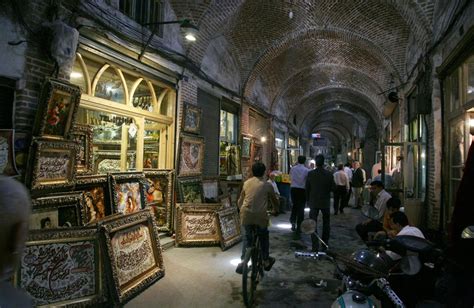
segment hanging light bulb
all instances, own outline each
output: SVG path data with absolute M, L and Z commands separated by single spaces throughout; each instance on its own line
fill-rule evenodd
M 293 17 L 293 12 L 294 11 L 290 10 L 288 15 L 289 19 L 292 19 Z

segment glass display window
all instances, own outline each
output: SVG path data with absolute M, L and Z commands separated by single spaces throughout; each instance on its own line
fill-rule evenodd
M 220 136 L 221 142 L 226 142 L 229 144 L 237 144 L 237 132 L 238 122 L 237 120 L 238 118 L 236 114 L 223 110 L 221 110 L 220 120 L 221 120 L 220 132 Z
M 466 101 L 468 102 L 474 100 L 474 55 L 467 60 L 466 65 L 466 73 L 467 85 L 465 90 L 466 92 Z

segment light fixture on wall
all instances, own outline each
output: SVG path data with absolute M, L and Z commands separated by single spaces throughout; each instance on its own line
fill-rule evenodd
M 267 142 L 265 141 L 267 140 L 265 136 L 262 136 L 260 139 L 261 142 L 263 143 Z
M 179 24 L 181 29 L 185 30 L 185 37 L 188 41 L 192 41 L 192 42 L 196 41 L 197 33 L 199 32 L 199 28 L 195 25 L 188 19 L 181 19 L 183 20 L 168 21 L 149 23 L 142 24 L 142 26 L 156 26 L 152 31 L 146 42 L 143 47 L 138 58 L 140 61 L 143 56 L 153 37 L 158 29 L 160 25 L 171 24 Z

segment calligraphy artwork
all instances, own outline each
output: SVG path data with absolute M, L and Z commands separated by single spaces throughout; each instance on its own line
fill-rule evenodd
M 171 232 L 172 217 L 171 219 L 172 210 L 173 194 L 174 172 L 173 170 L 159 170 L 157 171 L 146 171 L 144 172 L 146 180 L 145 183 L 145 187 L 146 205 L 151 207 L 155 216 L 159 231 Z
M 226 250 L 241 240 L 240 221 L 238 213 L 236 208 L 227 208 L 219 211 L 217 213 L 219 221 L 219 233 L 221 246 L 222 250 Z
M 38 136 L 43 136 L 67 139 L 71 128 L 75 121 L 76 116 L 81 94 L 80 88 L 78 86 L 56 79 L 48 78 L 43 86 L 42 97 L 35 122 L 35 127 L 33 135 Z
M 179 197 L 180 203 L 199 203 L 203 202 L 202 179 L 198 177 L 195 178 L 191 177 L 189 178 L 178 178 Z
M 186 245 L 190 246 L 203 245 L 209 245 L 216 244 L 220 242 L 218 231 L 218 225 L 216 213 L 220 206 L 219 204 L 214 205 L 210 204 L 178 204 L 177 209 L 176 242 L 179 245 Z
M 202 172 L 204 152 L 204 145 L 203 138 L 199 137 L 193 136 L 182 135 L 180 143 L 179 175 L 179 176 L 183 176 L 200 175 Z
M 84 217 L 81 214 L 81 209 L 83 206 L 84 198 L 82 193 L 77 193 L 66 193 L 59 195 L 38 198 L 32 199 L 32 211 L 29 222 L 29 228 L 32 230 L 55 228 L 63 228 L 80 226 Z
M 114 213 L 130 214 L 139 211 L 145 207 L 145 178 L 143 173 L 139 172 L 133 172 L 129 173 L 110 174 L 110 184 L 113 200 Z
M 182 124 L 182 130 L 185 132 L 198 134 L 200 133 L 201 119 L 201 108 L 198 107 L 188 103 L 184 103 L 183 105 Z
M 76 164 L 75 166 L 77 174 L 83 174 L 92 173 L 93 169 L 93 131 L 91 126 L 87 125 L 75 124 L 71 132 L 71 136 L 73 140 L 77 142 L 78 146 L 78 150 L 76 154 Z
M 154 219 L 149 210 L 144 210 L 139 212 L 109 220 L 102 224 L 102 230 L 105 236 L 107 256 L 110 262 L 109 265 L 112 275 L 114 285 L 112 291 L 115 301 L 122 304 L 129 300 L 157 280 L 164 276 L 164 269 L 159 240 L 158 233 Z
M 14 129 L 0 129 L 0 175 L 2 174 L 6 176 L 14 176 L 19 174 L 16 167 L 16 163 L 14 157 Z
M 32 190 L 41 190 L 58 188 L 63 189 L 74 186 L 76 173 L 74 168 L 76 159 L 77 145 L 74 141 L 50 140 L 40 138 L 33 140 L 31 152 L 32 154 L 26 179 L 26 182 Z
M 82 210 L 83 224 L 85 225 L 97 222 L 112 214 L 112 210 L 109 195 L 109 190 L 108 179 L 106 175 L 84 175 L 76 177 L 76 183 L 75 190 L 83 192 L 84 200 Z
M 25 249 L 20 261 L 20 267 L 15 277 L 15 284 L 26 291 L 32 298 L 34 306 L 50 305 L 59 306 L 72 305 L 76 303 L 83 305 L 92 305 L 105 302 L 104 289 L 104 274 L 100 253 L 98 234 L 96 228 L 86 229 L 43 230 L 30 232 Z

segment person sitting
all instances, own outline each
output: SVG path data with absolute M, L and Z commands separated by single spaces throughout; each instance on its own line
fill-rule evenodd
M 25 293 L 13 287 L 10 281 L 15 271 L 15 268 L 22 254 L 28 231 L 28 226 L 31 204 L 30 198 L 26 189 L 22 184 L 15 180 L 7 177 L 0 176 L 0 275 L 0 307 L 32 307 L 32 302 L 30 297 Z
M 401 203 L 401 202 L 398 198 L 394 197 L 392 197 L 387 201 L 386 206 L 386 210 L 383 219 L 383 230 L 376 233 L 374 237 L 374 239 L 379 240 L 389 238 L 394 238 L 398 232 L 397 230 L 393 228 L 393 224 L 391 222 L 390 214 L 400 211 Z
M 386 204 L 388 200 L 392 197 L 389 193 L 384 190 L 384 186 L 382 182 L 378 181 L 372 181 L 370 184 L 370 190 L 374 193 L 375 197 L 375 202 L 374 206 L 377 210 L 377 214 L 376 216 L 361 223 L 356 226 L 356 230 L 359 235 L 363 241 L 368 241 L 368 232 L 377 232 L 383 230 L 383 225 L 382 220 L 384 216 L 386 208 Z
M 269 173 L 269 179 L 267 180 L 272 186 L 274 190 L 276 197 L 279 201 L 277 205 L 272 210 L 271 208 L 271 212 L 274 216 L 278 216 L 279 213 L 285 213 L 284 208 L 286 202 L 285 198 L 281 196 L 277 185 L 275 181 L 275 179 L 276 175 L 277 177 L 278 171 L 273 171 Z
M 269 256 L 269 232 L 268 230 L 269 218 L 267 214 L 267 209 L 278 203 L 274 190 L 271 184 L 265 181 L 263 177 L 266 169 L 265 165 L 260 162 L 255 162 L 252 167 L 253 177 L 245 181 L 240 195 L 238 201 L 238 206 L 240 210 L 240 218 L 242 226 L 242 249 L 241 260 L 244 259 L 246 248 L 249 247 L 252 241 L 252 227 L 257 226 L 257 233 L 260 238 L 265 270 L 269 271 L 275 262 L 275 258 Z M 243 264 L 241 261 L 236 268 L 237 274 L 242 274 Z

